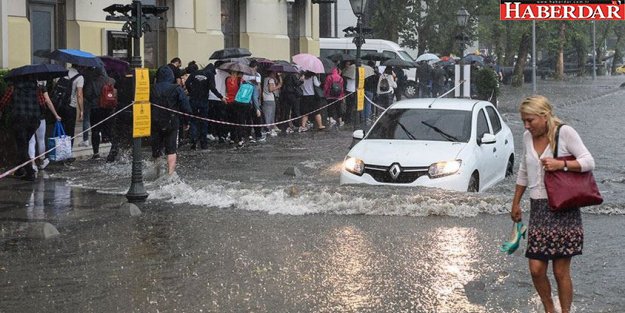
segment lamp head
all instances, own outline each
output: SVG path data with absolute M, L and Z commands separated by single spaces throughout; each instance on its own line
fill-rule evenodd
M 350 0 L 350 2 L 354 15 L 358 16 L 356 17 L 364 15 L 367 0 Z
M 457 21 L 458 26 L 463 27 L 464 27 L 467 25 L 470 15 L 468 11 L 463 7 L 462 7 L 457 11 L 456 15 Z

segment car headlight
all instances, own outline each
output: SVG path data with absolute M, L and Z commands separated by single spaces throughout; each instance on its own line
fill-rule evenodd
M 451 175 L 459 171 L 462 161 L 460 160 L 455 160 L 451 161 L 444 161 L 435 163 L 430 166 L 428 170 L 428 175 L 432 178 L 436 178 Z
M 344 168 L 344 169 L 353 174 L 361 176 L 363 174 L 364 170 L 364 162 L 361 160 L 353 157 L 347 156 L 343 164 Z

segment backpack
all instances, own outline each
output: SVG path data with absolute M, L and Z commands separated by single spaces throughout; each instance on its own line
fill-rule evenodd
M 336 98 L 338 99 L 341 95 L 343 85 L 339 82 L 333 81 L 330 86 L 329 91 L 329 96 L 332 98 Z
M 159 131 L 168 131 L 176 129 L 174 122 L 177 114 L 171 111 L 158 108 L 158 110 L 152 112 L 155 118 L 155 124 Z M 175 96 L 178 85 L 173 85 L 166 90 L 159 94 L 154 93 L 154 102 L 159 105 L 168 109 L 177 110 L 178 99 Z
M 380 91 L 385 92 L 389 91 L 390 89 L 390 85 L 388 79 L 386 75 L 385 74 L 381 80 L 380 79 L 379 87 Z
M 246 82 L 241 84 L 237 93 L 235 97 L 235 102 L 237 102 L 243 104 L 249 104 L 252 102 L 252 98 L 254 91 L 255 86 L 249 83 Z
M 65 77 L 60 78 L 56 83 L 50 95 L 51 100 L 54 105 L 56 110 L 58 110 L 67 106 L 71 103 L 72 89 L 74 80 L 76 80 L 82 74 L 77 74 L 71 78 Z
M 99 107 L 103 109 L 115 109 L 118 103 L 117 96 L 117 91 L 111 81 L 107 81 L 102 85 L 99 101 Z

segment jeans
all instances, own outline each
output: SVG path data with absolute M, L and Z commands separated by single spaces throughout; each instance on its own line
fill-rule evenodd
M 207 121 L 195 118 L 192 118 L 190 125 L 190 132 L 191 142 L 195 143 L 199 142 L 202 146 L 207 146 L 208 123 Z M 192 109 L 193 115 L 199 117 L 204 118 L 208 118 L 209 110 L 208 99 L 191 99 L 190 103 Z
M 367 119 L 371 117 L 372 111 L 372 103 L 374 95 L 375 94 L 371 91 L 365 91 L 365 96 L 366 96 L 365 100 L 364 115 L 364 121 L 366 122 Z
M 262 111 L 263 111 L 265 119 L 265 123 L 268 124 L 274 124 L 275 122 L 276 101 L 263 101 Z M 276 126 L 274 125 L 266 127 L 269 129 L 272 129 Z

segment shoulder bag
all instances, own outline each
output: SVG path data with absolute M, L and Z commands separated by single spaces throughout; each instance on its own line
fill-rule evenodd
M 569 209 L 595 205 L 601 204 L 603 200 L 593 175 L 591 171 L 585 172 L 557 171 L 545 171 L 544 182 L 548 197 L 548 205 L 551 211 L 565 211 Z M 559 125 L 556 131 L 556 140 L 554 150 L 554 158 L 560 160 L 575 160 L 575 156 L 558 157 L 559 133 L 562 125 Z

